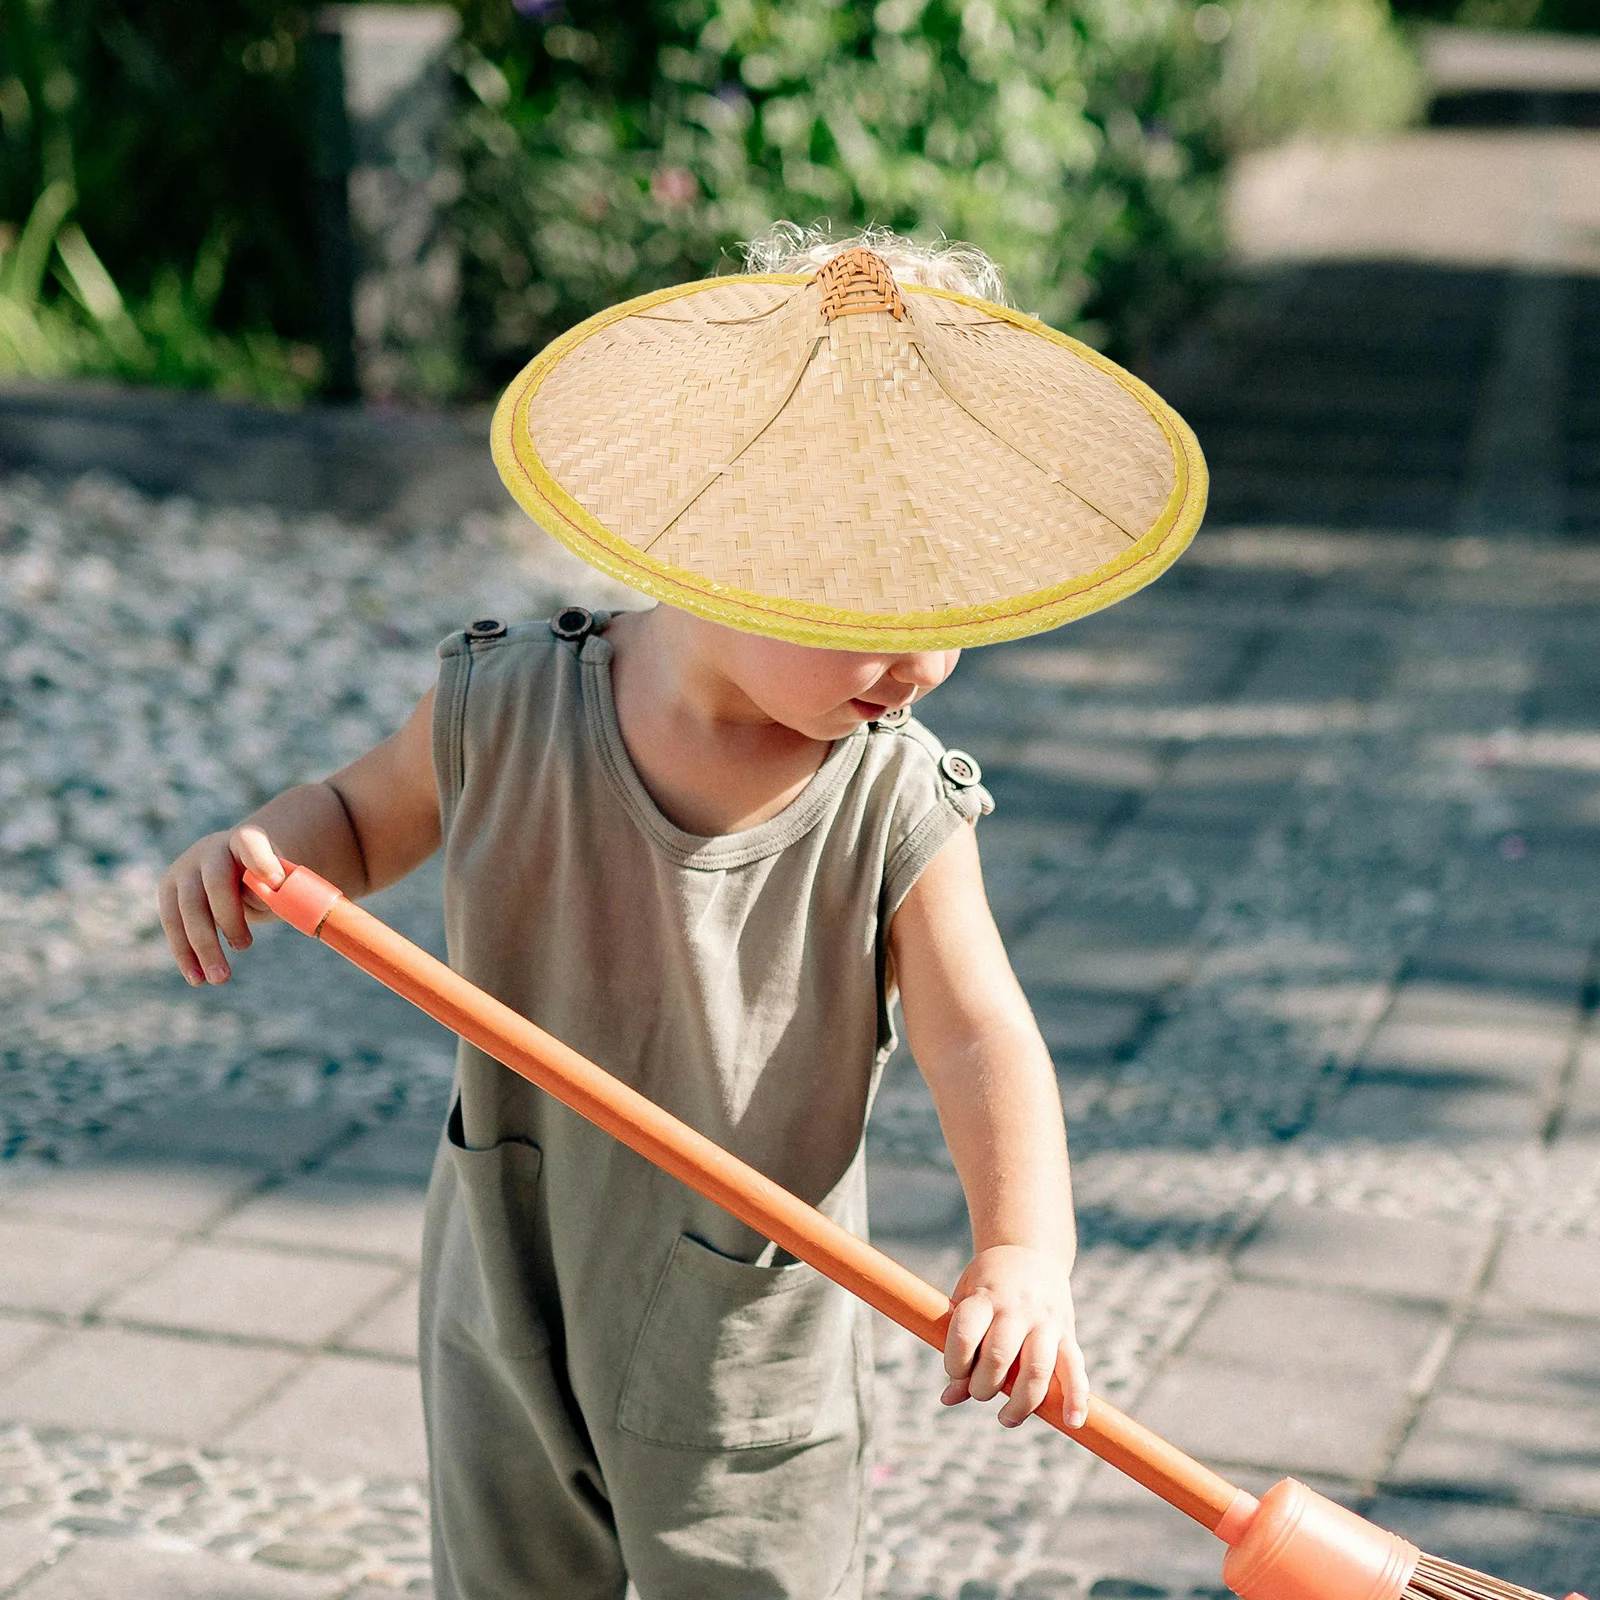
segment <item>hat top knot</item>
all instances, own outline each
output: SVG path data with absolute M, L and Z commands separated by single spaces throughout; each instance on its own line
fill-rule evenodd
M 840 317 L 871 312 L 887 312 L 896 320 L 904 320 L 906 313 L 905 301 L 888 265 L 881 256 L 866 248 L 856 247 L 834 256 L 819 269 L 814 279 L 822 293 L 821 311 L 829 324 Z

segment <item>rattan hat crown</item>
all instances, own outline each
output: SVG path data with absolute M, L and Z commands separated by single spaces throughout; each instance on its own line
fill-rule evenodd
M 853 248 L 814 273 L 731 276 L 679 285 L 614 306 L 557 338 L 515 380 L 499 403 L 492 432 L 495 461 L 512 494 L 539 524 L 593 565 L 659 600 L 737 628 L 812 645 L 888 652 L 955 648 L 1036 633 L 1114 603 L 1159 575 L 1187 545 L 1204 512 L 1206 468 L 1190 429 L 1151 389 L 1094 350 L 1020 313 L 948 290 L 898 284 L 879 255 Z

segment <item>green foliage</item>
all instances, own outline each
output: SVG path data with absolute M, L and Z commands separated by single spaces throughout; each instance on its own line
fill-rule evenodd
M 77 192 L 79 221 L 130 299 L 143 300 L 164 268 L 193 263 L 208 239 L 224 235 L 230 242 L 226 276 L 216 304 L 222 327 L 270 327 L 289 338 L 315 338 L 318 325 L 315 245 L 310 188 L 310 129 L 297 70 L 311 7 L 279 0 L 0 0 L 0 218 L 19 224 L 48 183 L 64 179 Z
M 502 372 L 561 328 L 624 295 L 702 274 L 777 217 L 844 228 L 872 222 L 917 235 L 969 239 L 1000 260 L 1020 306 L 1132 354 L 1188 305 L 1219 255 L 1218 180 L 1232 151 L 1304 127 L 1361 127 L 1402 122 L 1417 105 L 1416 72 L 1380 0 L 1238 0 L 1230 7 L 1179 0 L 677 0 L 622 6 L 575 1 L 519 28 L 508 10 L 477 0 L 470 31 L 481 42 L 463 68 L 475 101 L 463 119 L 470 310 L 482 365 Z
M 80 226 L 69 220 L 76 198 L 69 184 L 60 178 L 46 187 L 22 228 L 9 237 L 0 233 L 0 375 L 43 377 L 99 375 L 288 404 L 298 403 L 316 388 L 320 365 L 314 348 L 290 344 L 269 333 L 221 334 L 214 327 L 215 302 L 226 272 L 227 240 L 219 234 L 207 241 L 186 278 L 170 267 L 158 269 L 149 295 L 131 310 Z M 62 292 L 46 296 L 47 273 L 53 273 Z
M 1600 0 L 1394 0 L 1394 12 L 1405 18 L 1473 27 L 1507 29 L 1533 29 L 1600 34 Z
M 1217 188 L 1233 151 L 1308 126 L 1342 128 L 1403 119 L 1415 95 L 1414 74 L 1381 0 L 650 0 L 516 0 L 456 0 L 463 17 L 460 141 L 468 188 L 460 211 L 474 387 L 485 391 L 552 334 L 618 298 L 736 263 L 735 246 L 779 217 L 846 228 L 872 221 L 917 235 L 968 238 L 1001 260 L 1019 305 L 1134 355 L 1202 293 L 1220 250 Z M 7 369 L 105 372 L 286 398 L 307 388 L 307 351 L 319 328 L 313 204 L 316 165 L 305 69 L 311 0 L 0 0 L 0 223 L 9 222 L 0 360 Z
M 297 43 L 307 28 L 307 10 L 275 0 L 234 0 L 214 7 L 181 0 L 0 0 L 0 218 L 26 222 L 0 270 L 0 372 L 92 373 L 292 402 L 316 386 L 315 353 L 292 339 L 314 335 L 317 315 L 306 124 L 295 74 Z

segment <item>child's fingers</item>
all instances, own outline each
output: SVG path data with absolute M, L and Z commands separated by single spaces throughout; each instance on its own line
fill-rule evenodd
M 215 925 L 236 951 L 247 948 L 252 940 L 245 918 L 239 874 L 233 856 L 221 852 L 203 858 L 201 865 L 202 880 Z
M 201 965 L 188 940 L 179 906 L 177 887 L 170 877 L 162 879 L 158 899 L 161 924 L 175 962 L 188 983 L 198 985 L 204 982 L 204 975 Z
M 1074 1336 L 1070 1334 L 1061 1340 L 1060 1351 L 1067 1425 L 1076 1429 L 1086 1423 L 1091 1389 L 1084 1356 Z
M 1044 1401 L 1055 1371 L 1059 1340 L 1057 1328 L 1048 1324 L 1034 1326 L 1024 1340 L 1017 1362 L 1017 1378 L 1009 1398 L 998 1414 L 998 1419 L 1004 1426 L 1017 1427 Z
M 177 893 L 178 909 L 185 936 L 207 980 L 215 985 L 225 982 L 230 974 L 230 968 L 220 946 L 209 902 L 199 873 L 190 873 L 180 882 Z
M 1028 1319 L 1015 1313 L 1002 1309 L 995 1315 L 972 1368 L 968 1383 L 972 1397 L 985 1402 L 1000 1393 L 1006 1377 L 1015 1363 L 1031 1326 Z
M 280 886 L 286 874 L 267 836 L 262 829 L 254 825 L 242 825 L 235 829 L 229 840 L 229 847 L 236 860 L 275 888 Z
M 945 1404 L 955 1404 L 967 1397 L 969 1376 L 976 1356 L 994 1318 L 995 1309 L 987 1294 L 967 1295 L 955 1304 L 948 1327 L 944 1356 L 945 1371 L 952 1381 L 942 1396 Z

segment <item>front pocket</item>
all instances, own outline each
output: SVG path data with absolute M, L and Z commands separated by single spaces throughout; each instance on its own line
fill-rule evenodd
M 532 1355 L 546 1349 L 550 1341 L 539 1312 L 534 1267 L 538 1191 L 542 1157 L 539 1146 L 516 1138 L 480 1150 L 465 1146 L 459 1102 L 447 1121 L 447 1142 L 456 1176 L 457 1204 L 451 1208 L 440 1257 L 437 1297 L 440 1310 L 470 1331 L 482 1344 L 508 1355 Z
M 688 1234 L 677 1238 L 655 1288 L 632 1356 L 618 1408 L 618 1426 L 624 1432 L 659 1444 L 702 1449 L 737 1449 L 779 1445 L 805 1439 L 814 1431 L 829 1374 L 851 1377 L 850 1345 L 853 1308 L 846 1293 L 804 1263 L 765 1268 L 725 1256 Z

